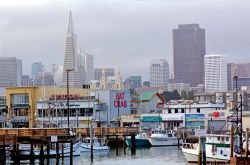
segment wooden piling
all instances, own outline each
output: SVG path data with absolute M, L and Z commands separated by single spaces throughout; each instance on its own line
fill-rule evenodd
M 56 159 L 59 159 L 60 158 L 59 149 L 59 144 L 60 143 L 56 142 Z
M 131 154 L 134 155 L 136 154 L 136 146 L 135 135 L 131 135 Z
M 64 144 L 62 143 L 61 147 L 62 145 L 62 160 L 64 157 Z
M 47 142 L 47 164 L 49 164 L 50 152 L 50 142 Z
M 198 165 L 201 165 L 202 161 L 201 158 L 202 160 L 201 153 L 201 137 L 199 137 L 199 142 L 198 155 Z
M 246 144 L 245 153 L 245 157 L 248 157 L 248 142 L 249 136 L 248 131 L 249 133 L 249 128 L 247 128 L 246 131 L 246 136 L 245 140 Z
M 73 141 L 70 141 L 70 164 L 73 165 Z
M 231 127 L 230 132 L 230 157 L 233 157 L 233 127 Z
M 34 150 L 33 146 L 34 148 L 33 143 L 29 144 L 31 145 L 30 156 L 30 161 L 33 162 L 34 162 L 35 158 Z

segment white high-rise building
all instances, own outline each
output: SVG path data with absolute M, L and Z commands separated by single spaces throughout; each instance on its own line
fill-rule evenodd
M 77 52 L 77 37 L 74 33 L 72 16 L 71 11 L 69 17 L 68 30 L 65 39 L 65 46 L 64 63 L 64 67 L 63 80 L 65 87 L 67 84 L 67 70 L 72 70 L 68 72 L 69 84 L 70 87 L 77 88 L 82 88 L 82 70 L 80 66 L 80 56 Z
M 94 55 L 88 54 L 89 53 L 84 53 L 84 67 L 85 75 L 84 73 L 85 79 L 84 77 L 85 83 L 86 84 L 90 84 L 90 81 L 93 80 L 94 80 Z
M 204 59 L 205 73 L 205 92 L 210 93 L 217 91 L 226 91 L 227 89 L 227 71 L 226 56 L 224 55 L 205 55 Z
M 150 70 L 150 86 L 167 87 L 167 85 L 169 78 L 169 66 L 167 60 L 163 59 L 155 59 L 151 61 Z

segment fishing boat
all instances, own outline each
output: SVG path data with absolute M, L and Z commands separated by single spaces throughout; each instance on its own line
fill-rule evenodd
M 92 145 L 93 143 L 93 150 L 96 151 L 109 151 L 110 147 L 107 144 L 103 138 L 100 138 L 94 137 L 92 143 L 93 141 Z M 90 144 L 91 140 L 90 137 L 85 138 L 83 139 L 81 145 L 80 143 L 81 151 L 81 152 L 86 151 L 90 151 L 91 147 L 91 142 Z
M 161 130 L 155 130 L 151 131 L 152 134 L 151 135 L 148 139 L 151 144 L 152 147 L 157 146 L 177 146 L 178 144 L 178 139 L 175 132 L 171 131 Z
M 206 151 L 206 161 L 209 162 L 225 163 L 225 164 L 229 162 L 230 158 L 230 135 L 225 135 L 211 134 L 207 134 L 206 137 L 205 149 Z M 182 151 L 186 159 L 189 163 L 197 163 L 198 161 L 198 157 L 199 147 L 200 147 L 198 143 L 183 143 L 182 146 Z
M 142 132 L 138 133 L 135 137 L 135 143 L 136 147 L 146 147 L 151 146 L 151 144 L 148 138 L 148 134 L 145 132 Z M 131 146 L 131 138 L 130 136 L 126 138 L 125 141 L 127 146 Z
M 31 147 L 29 144 L 20 144 L 19 147 L 19 153 L 20 157 L 25 156 L 23 157 L 28 156 L 30 155 Z M 65 157 L 70 156 L 70 143 L 64 143 L 63 150 L 60 144 L 59 142 L 59 144 L 58 155 L 59 153 L 61 157 L 62 155 L 67 156 Z M 45 146 L 43 149 L 44 156 L 47 157 L 47 156 L 52 157 L 56 157 L 57 152 L 56 151 L 56 147 L 51 147 L 49 151 L 49 153 L 47 153 L 47 150 Z M 73 145 L 73 151 L 72 155 L 75 156 L 80 156 L 80 142 L 75 142 Z M 34 147 L 33 150 L 35 156 L 39 156 L 41 152 L 41 149 L 37 147 Z

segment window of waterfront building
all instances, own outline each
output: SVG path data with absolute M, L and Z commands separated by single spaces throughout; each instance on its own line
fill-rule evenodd
M 197 113 L 200 113 L 200 108 L 197 108 Z
M 171 114 L 171 109 L 168 109 L 168 113 Z
M 178 113 L 178 109 L 175 109 L 175 113 Z
M 28 94 L 16 94 L 12 95 L 12 98 L 11 103 L 13 106 L 17 106 L 28 105 L 29 99 L 29 98 Z
M 183 108 L 182 110 L 181 108 L 181 113 L 185 113 Z

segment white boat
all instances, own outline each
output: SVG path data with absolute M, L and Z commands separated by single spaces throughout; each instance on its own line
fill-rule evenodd
M 206 155 L 206 161 L 209 162 L 215 162 L 225 163 L 229 162 L 230 158 L 230 135 L 226 135 L 208 134 L 210 135 L 206 135 L 206 141 L 205 145 Z M 189 163 L 196 163 L 198 162 L 198 158 L 199 144 L 197 143 L 183 143 L 182 146 L 182 151 L 186 159 Z
M 150 142 L 152 147 L 157 146 L 177 146 L 178 144 L 178 140 L 175 132 L 171 131 L 159 130 L 155 130 L 150 133 L 152 133 L 150 137 L 148 138 Z M 180 140 L 179 142 L 181 142 Z
M 108 146 L 103 138 L 99 138 L 95 137 L 93 139 L 93 150 L 98 151 L 109 151 L 110 147 Z M 90 151 L 91 147 L 91 143 L 90 145 L 91 139 L 89 137 L 88 138 L 84 138 L 80 146 L 81 147 L 81 151 Z
M 26 156 L 30 155 L 31 147 L 29 144 L 20 144 L 19 147 L 19 155 L 22 156 Z M 68 156 L 70 156 L 70 143 L 64 143 L 64 146 L 62 150 L 62 146 L 59 142 L 59 147 L 58 152 L 62 157 L 62 154 L 67 157 Z M 56 157 L 56 149 L 55 147 L 51 148 L 50 149 L 48 154 L 47 151 L 46 146 L 44 146 L 43 150 L 45 158 L 46 156 L 55 157 Z M 73 144 L 73 156 L 80 156 L 80 142 L 77 142 Z M 35 146 L 33 149 L 35 157 L 40 155 L 40 146 L 36 148 Z

